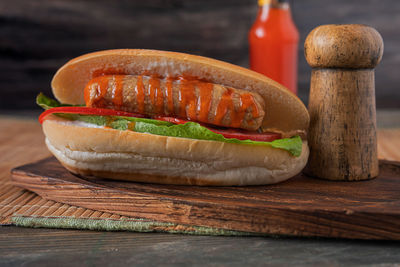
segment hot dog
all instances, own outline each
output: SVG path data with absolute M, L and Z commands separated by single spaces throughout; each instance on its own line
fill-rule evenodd
M 36 102 L 47 110 L 40 116 L 48 148 L 67 169 L 79 175 L 143 182 L 192 185 L 251 185 L 276 183 L 287 179 L 298 173 L 306 164 L 309 151 L 304 135 L 309 123 L 309 116 L 304 104 L 284 87 L 262 75 L 240 67 L 208 58 L 179 53 L 149 50 L 126 49 L 102 51 L 81 56 L 68 62 L 58 70 L 52 81 L 52 89 L 57 101 L 39 96 Z
M 106 108 L 143 114 L 151 116 L 159 115 L 170 116 L 175 116 L 186 119 L 220 126 L 245 129 L 254 131 L 260 128 L 264 115 L 264 101 L 259 94 L 201 81 L 194 79 L 186 79 L 182 77 L 161 79 L 157 77 L 138 75 L 107 75 L 94 78 L 85 87 L 84 94 L 86 106 L 91 107 Z

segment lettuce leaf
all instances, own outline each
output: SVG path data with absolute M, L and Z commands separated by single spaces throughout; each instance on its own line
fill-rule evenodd
M 36 97 L 36 104 L 46 110 L 49 109 L 56 107 L 67 107 L 74 106 L 78 107 L 83 105 L 78 105 L 62 104 L 57 101 L 46 96 L 42 93 L 38 93 L 40 94 Z M 65 113 L 63 114 L 54 114 L 57 115 L 57 116 L 72 120 L 78 120 L 79 116 L 78 114 L 69 114 Z
M 50 98 L 46 96 L 42 93 L 38 93 L 40 94 L 36 97 L 36 103 L 41 107 L 46 110 L 52 108 L 57 107 L 70 106 L 74 106 L 74 105 L 64 104 L 59 103 L 58 101 Z M 82 106 L 80 105 L 75 105 L 76 106 Z
M 271 142 L 266 142 L 247 140 L 240 140 L 233 138 L 225 138 L 223 135 L 215 133 L 197 123 L 193 122 L 188 122 L 184 124 L 168 126 L 150 124 L 146 123 L 141 123 L 136 123 L 134 131 L 139 132 L 146 133 L 150 133 L 160 135 L 205 140 L 221 141 L 222 142 L 239 144 L 256 145 L 265 145 L 286 150 L 290 152 L 293 156 L 300 156 L 302 149 L 302 141 L 299 136 L 291 137 L 293 138 L 278 139 Z
M 137 132 L 154 134 L 158 135 L 176 137 L 216 141 L 247 145 L 260 145 L 269 146 L 280 149 L 286 150 L 294 156 L 300 156 L 302 149 L 302 139 L 298 136 L 275 140 L 271 142 L 264 142 L 248 140 L 240 140 L 232 138 L 225 138 L 223 135 L 215 133 L 195 122 L 188 122 L 184 124 L 175 125 L 175 124 L 168 122 L 144 118 L 127 117 L 119 116 L 99 116 L 91 115 L 69 114 L 62 113 L 57 115 L 72 120 L 77 120 L 101 126 L 105 126 L 119 130 L 131 130 Z M 54 100 L 47 97 L 41 93 L 38 96 L 36 100 L 38 105 L 45 109 L 62 106 L 72 106 L 70 105 L 64 105 Z

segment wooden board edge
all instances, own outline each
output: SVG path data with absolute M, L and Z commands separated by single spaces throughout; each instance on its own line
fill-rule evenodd
M 355 212 L 349 214 L 337 211 L 328 213 L 322 210 L 313 210 L 313 212 L 284 210 L 276 208 L 255 209 L 245 210 L 227 205 L 222 208 L 208 203 L 189 203 L 172 199 L 152 197 L 140 195 L 130 194 L 128 200 L 115 197 L 121 192 L 114 188 L 112 189 L 103 186 L 102 191 L 103 197 L 99 197 L 99 193 L 94 193 L 94 189 L 98 190 L 98 185 L 93 185 L 88 181 L 83 185 L 79 183 L 63 183 L 56 179 L 49 180 L 40 176 L 30 175 L 29 179 L 35 179 L 35 181 L 26 182 L 27 178 L 17 167 L 11 171 L 12 183 L 17 186 L 27 189 L 36 193 L 46 199 L 81 207 L 127 216 L 144 218 L 158 221 L 200 226 L 214 227 L 218 228 L 264 234 L 309 237 L 326 237 L 360 239 L 373 239 L 400 240 L 400 233 L 395 233 L 389 229 L 378 229 L 363 225 L 363 221 L 372 219 L 377 220 L 373 214 Z M 380 219 L 387 223 L 399 219 L 397 215 L 386 214 Z M 354 231 L 350 231 L 345 227 L 350 216 L 353 221 L 357 221 Z M 70 189 L 79 190 L 86 195 L 83 201 Z M 332 222 L 333 218 L 336 225 L 328 227 L 327 222 Z M 236 219 L 225 217 L 236 213 Z M 206 217 L 200 214 L 209 214 Z M 129 211 L 125 210 L 128 205 Z

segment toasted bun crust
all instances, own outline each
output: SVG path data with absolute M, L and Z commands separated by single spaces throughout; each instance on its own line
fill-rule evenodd
M 197 77 L 214 83 L 255 92 L 262 96 L 266 105 L 265 110 L 266 114 L 262 126 L 266 130 L 276 130 L 287 132 L 299 130 L 306 131 L 309 124 L 309 116 L 306 108 L 299 98 L 298 98 L 283 86 L 263 75 L 244 68 L 220 61 L 208 58 L 180 53 L 150 50 L 128 49 L 109 50 L 87 54 L 71 60 L 58 70 L 52 81 L 53 93 L 60 102 L 71 104 L 84 104 L 83 90 L 86 84 L 95 76 L 105 72 L 109 74 L 125 74 L 140 75 L 144 73 L 155 74 L 162 76 L 172 76 L 185 75 Z
M 283 181 L 295 175 L 301 171 L 307 162 L 309 152 L 307 143 L 303 141 L 303 151 L 300 157 L 295 157 L 286 151 L 265 146 L 242 145 L 213 141 L 198 140 L 163 136 L 104 128 L 96 128 L 83 126 L 78 122 L 72 122 L 50 115 L 43 125 L 43 129 L 46 136 L 46 143 L 49 149 L 66 168 L 76 174 L 141 182 L 192 185 L 213 185 L 222 186 L 272 184 Z

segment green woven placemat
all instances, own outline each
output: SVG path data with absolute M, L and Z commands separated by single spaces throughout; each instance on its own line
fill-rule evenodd
M 182 225 L 145 220 L 146 219 L 120 219 L 116 220 L 110 219 L 98 219 L 63 217 L 64 216 L 56 217 L 34 217 L 20 216 L 16 215 L 11 218 L 12 223 L 18 226 L 40 228 L 52 228 L 75 229 L 95 230 L 106 231 L 123 231 L 146 232 L 156 232 L 173 233 L 197 235 L 207 235 L 230 236 L 252 236 L 256 234 L 245 232 L 228 230 L 216 228 L 207 227 Z

